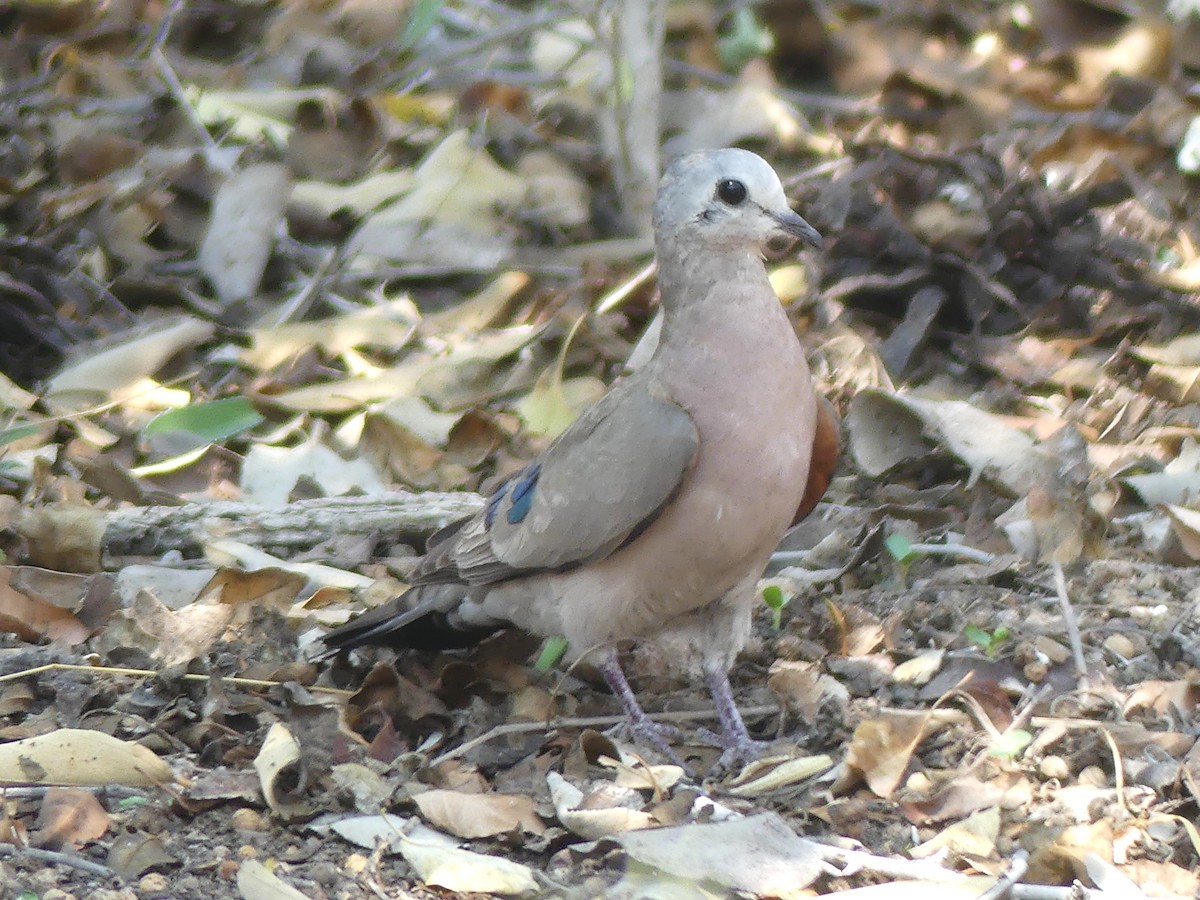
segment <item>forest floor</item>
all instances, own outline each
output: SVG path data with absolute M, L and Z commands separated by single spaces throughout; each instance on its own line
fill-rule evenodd
M 767 576 L 751 642 L 731 676 L 751 730 L 774 747 L 746 772 L 715 773 L 709 698 L 633 652 L 628 667 L 646 708 L 683 729 L 681 770 L 622 737 L 617 704 L 591 671 L 537 664 L 538 642 L 507 633 L 468 651 L 320 657 L 320 634 L 396 594 L 424 539 L 537 451 L 620 372 L 656 312 L 649 243 L 630 237 L 601 137 L 605 103 L 622 84 L 600 31 L 566 4 L 503 5 L 491 0 L 153 3 L 62 0 L 0 7 L 0 784 L 0 897 L 403 897 L 534 894 L 579 897 L 807 896 L 835 891 L 1001 897 L 1195 897 L 1200 890 L 1200 575 L 1200 197 L 1200 13 L 1181 2 L 1162 13 L 1088 0 L 714 3 L 670 3 L 662 112 L 669 152 L 737 144 L 763 152 L 826 247 L 770 263 L 773 281 L 804 341 L 818 385 L 844 416 L 844 461 L 824 502 L 785 541 Z

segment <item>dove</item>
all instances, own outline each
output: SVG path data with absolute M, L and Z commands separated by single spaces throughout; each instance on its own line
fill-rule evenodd
M 814 507 L 831 480 L 839 449 L 837 419 L 815 392 L 803 348 L 768 279 L 763 254 L 798 241 L 819 248 L 821 235 L 790 207 L 778 175 L 764 159 L 740 148 L 691 153 L 668 164 L 652 212 L 663 323 L 659 344 L 648 363 L 617 381 L 536 458 L 493 490 L 481 512 L 449 525 L 431 537 L 406 594 L 331 631 L 324 640 L 331 651 L 368 644 L 426 648 L 463 647 L 496 630 L 514 626 L 536 635 L 566 637 L 568 661 L 587 656 L 626 708 L 634 737 L 674 757 L 667 728 L 655 724 L 640 705 L 619 664 L 617 650 L 633 641 L 664 655 L 673 669 L 708 684 L 722 730 L 723 762 L 754 758 L 762 746 L 751 737 L 735 703 L 727 673 L 750 634 L 758 580 L 785 531 Z

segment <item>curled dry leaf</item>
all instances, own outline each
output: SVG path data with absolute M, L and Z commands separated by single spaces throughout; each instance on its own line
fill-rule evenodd
M 469 268 L 488 268 L 499 265 L 511 252 L 513 233 L 497 210 L 519 204 L 526 190 L 523 180 L 498 166 L 483 147 L 477 147 L 466 129 L 450 133 L 424 160 L 413 175 L 413 188 L 407 195 L 370 215 L 350 240 L 350 251 L 380 258 L 432 264 L 459 265 Z
M 254 762 L 255 769 L 258 774 L 263 795 L 273 812 L 285 819 L 301 818 L 312 811 L 307 804 L 288 794 L 296 784 L 295 772 L 301 763 L 301 752 L 299 744 L 288 728 L 281 723 L 277 722 L 272 725 Z
M 796 784 L 827 771 L 834 765 L 831 756 L 822 754 L 804 757 L 773 757 L 757 760 L 750 764 L 734 779 L 723 786 L 727 793 L 741 797 L 759 797 Z
M 585 798 L 585 794 L 557 773 L 552 771 L 545 774 L 558 819 L 564 827 L 586 840 L 593 840 L 633 830 L 653 827 L 659 823 L 647 812 L 621 805 L 596 806 L 597 798 L 595 794 Z
M 239 358 L 246 364 L 262 370 L 272 369 L 316 345 L 334 357 L 364 346 L 380 347 L 392 352 L 399 351 L 413 334 L 419 315 L 412 301 L 407 296 L 344 315 L 319 321 L 292 323 L 282 326 L 258 328 L 250 332 L 251 347 L 241 352 Z
M 161 836 L 137 830 L 118 834 L 110 847 L 106 862 L 120 877 L 130 881 L 138 878 L 152 870 L 177 865 L 179 860 L 166 851 Z
M 1032 487 L 1058 478 L 1058 459 L 1038 447 L 1026 433 L 1006 425 L 1000 418 L 962 401 L 937 401 L 869 389 L 858 392 L 851 403 L 846 418 L 850 452 L 858 466 L 869 476 L 879 476 L 903 462 L 926 458 L 936 445 L 956 456 L 975 473 L 982 474 L 1015 496 L 1023 496 Z
M 21 570 L 10 567 L 0 567 L 0 632 L 8 632 L 30 641 L 46 638 L 68 645 L 80 644 L 92 631 L 75 616 L 78 604 L 65 605 L 46 596 L 33 585 L 22 584 L 19 575 Z
M 93 649 L 102 652 L 136 649 L 166 665 L 184 664 L 204 656 L 223 635 L 233 618 L 234 607 L 213 603 L 190 603 L 177 610 L 168 609 L 149 592 L 141 591 L 127 608 L 118 611 L 94 640 Z
M 861 722 L 856 729 L 847 750 L 846 759 L 847 772 L 861 777 L 876 795 L 885 799 L 891 796 L 901 782 L 908 768 L 913 754 L 931 722 L 931 715 L 926 712 L 907 713 L 899 711 L 889 711 L 882 715 Z
M 964 820 L 950 826 L 929 840 L 913 848 L 909 852 L 914 858 L 923 859 L 947 849 L 956 854 L 980 858 L 987 858 L 996 856 L 996 842 L 999 836 L 1000 822 L 1000 810 L 998 805 L 974 812 Z

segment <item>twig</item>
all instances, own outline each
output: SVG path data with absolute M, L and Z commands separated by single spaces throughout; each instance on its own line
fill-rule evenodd
M 991 563 L 996 559 L 996 555 L 970 546 L 959 544 L 948 544 L 916 543 L 911 545 L 911 551 L 931 556 L 938 556 L 961 559 L 978 563 Z
M 1113 759 L 1114 771 L 1114 784 L 1118 802 L 1126 815 L 1131 815 L 1125 796 L 1125 786 L 1122 757 L 1117 743 L 1107 728 L 1101 728 L 1100 732 L 1107 744 Z
M 1052 566 L 1056 591 L 1060 606 L 1062 610 L 1068 637 L 1075 664 L 1075 673 L 1080 683 L 1080 687 L 1084 687 L 1088 673 L 1078 623 L 1067 590 L 1063 569 L 1060 563 L 1054 562 Z
M 816 93 L 777 88 L 771 90 L 774 95 L 799 107 L 839 115 L 868 115 L 878 111 L 879 103 L 873 99 L 849 97 L 834 94 Z M 715 87 L 730 88 L 737 86 L 739 82 L 736 76 L 691 64 L 681 60 L 668 58 L 664 62 L 664 68 L 669 73 L 682 75 L 706 82 Z
M 184 88 L 160 47 L 155 47 L 151 52 L 149 58 L 158 71 L 159 75 L 166 84 L 177 104 L 181 108 L 190 124 L 206 146 L 210 149 L 217 149 L 217 143 L 199 117 L 194 107 L 188 99 Z
M 603 314 L 608 313 L 623 303 L 625 299 L 654 275 L 657 266 L 656 262 L 652 261 L 628 279 L 606 294 L 596 306 L 596 314 Z
M 271 310 L 258 325 L 267 328 L 281 326 L 295 318 L 302 317 L 318 294 L 339 254 L 337 248 L 330 248 L 321 258 L 315 270 L 300 290 L 285 304 L 277 310 Z
M 627 721 L 627 716 L 621 715 L 564 718 L 535 722 L 510 723 L 494 727 L 487 732 L 430 760 L 431 767 L 461 756 L 478 746 L 507 735 L 530 733 L 568 728 L 582 728 L 612 726 Z M 656 722 L 679 722 L 704 721 L 716 718 L 717 714 L 715 710 L 680 711 L 649 714 L 648 718 Z M 778 714 L 780 708 L 774 704 L 742 708 L 743 717 Z
M 878 856 L 865 851 L 841 848 L 813 841 L 814 846 L 824 862 L 842 865 L 840 875 L 845 876 L 865 871 L 893 878 L 943 882 L 961 880 L 964 875 L 931 862 L 920 860 L 915 861 Z
M 568 9 L 561 9 L 552 13 L 532 15 L 518 22 L 493 28 L 479 37 L 462 42 L 440 53 L 419 56 L 395 78 L 390 80 L 390 84 L 399 84 L 414 74 L 441 70 L 459 60 L 496 45 L 508 46 L 517 38 L 542 28 L 548 28 L 574 17 L 577 13 Z
M 389 281 L 439 279 L 483 274 L 496 275 L 496 266 L 444 265 L 407 265 L 403 266 L 384 266 L 373 268 L 369 271 L 352 271 L 339 273 L 332 280 L 338 284 L 353 284 Z M 574 278 L 581 274 L 581 265 L 544 264 L 522 264 L 518 261 L 513 261 L 507 268 L 533 274 L 553 277 Z
M 12 844 L 0 843 L 0 856 L 24 856 L 51 864 L 59 864 L 75 868 L 101 877 L 113 879 L 118 877 L 112 869 L 73 854 L 30 847 L 18 847 Z
M 51 671 L 68 671 L 134 677 L 156 677 L 164 674 L 153 670 L 57 663 L 53 663 L 6 674 L 0 677 L 0 683 L 40 674 Z M 281 681 L 245 678 L 233 676 L 209 675 L 194 673 L 185 673 L 179 676 L 180 680 L 208 682 L 217 679 L 240 687 L 271 688 L 283 685 Z M 321 686 L 304 686 L 307 691 L 339 697 L 348 697 L 354 695 L 352 691 Z
M 1019 848 L 1013 855 L 1008 870 L 989 889 L 979 896 L 978 900 L 999 900 L 1003 897 L 1011 894 L 1012 890 L 1024 876 L 1028 869 L 1029 859 L 1028 851 Z

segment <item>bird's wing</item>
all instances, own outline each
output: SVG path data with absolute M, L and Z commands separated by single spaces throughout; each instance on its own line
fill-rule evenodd
M 563 569 L 605 557 L 644 530 L 677 492 L 700 446 L 698 433 L 689 413 L 655 389 L 650 379 L 635 375 L 617 385 L 570 426 L 545 452 L 493 492 L 482 512 L 447 528 L 431 539 L 426 558 L 413 577 L 417 583 L 459 580 L 472 584 L 486 584 L 533 572 Z

